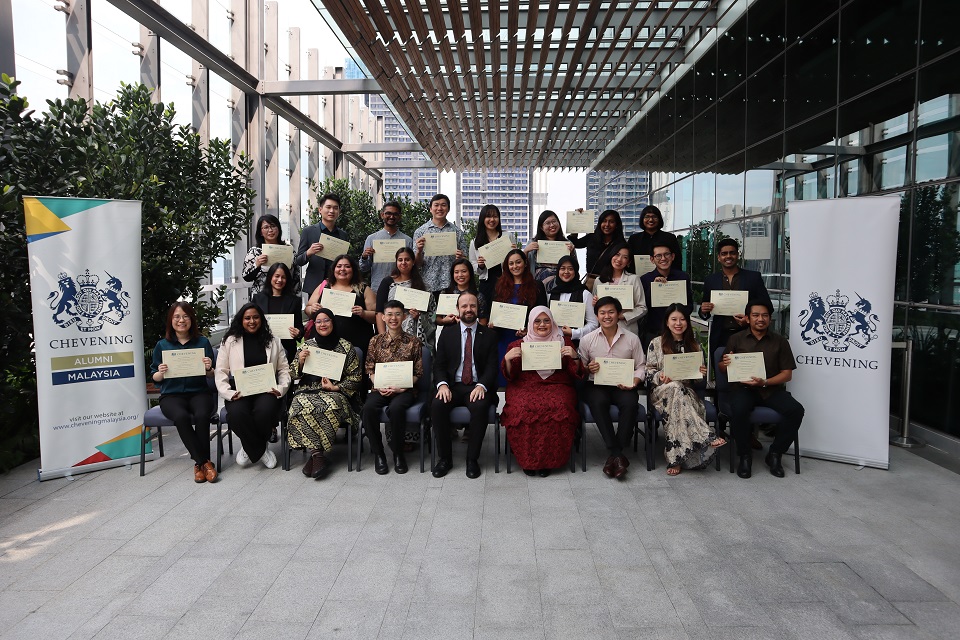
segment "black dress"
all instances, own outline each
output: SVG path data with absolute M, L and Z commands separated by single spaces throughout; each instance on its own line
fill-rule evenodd
M 363 353 L 362 363 L 364 361 L 369 342 L 375 333 L 373 325 L 365 320 L 360 316 L 352 315 L 348 317 L 334 316 L 334 325 L 338 337 L 348 340 L 353 346 L 360 348 Z M 365 309 L 364 295 L 367 285 L 362 283 L 357 286 L 354 305 Z

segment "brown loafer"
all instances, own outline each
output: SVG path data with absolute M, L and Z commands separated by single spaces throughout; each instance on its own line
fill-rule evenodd
M 310 455 L 307 460 L 302 469 L 303 475 L 307 477 L 312 477 L 314 464 L 314 459 L 313 455 Z
M 312 454 L 313 464 L 312 477 L 315 479 L 320 479 L 325 476 L 328 470 L 328 462 L 323 454 L 323 452 L 319 450 L 315 450 Z
M 625 456 L 621 455 L 615 458 L 613 468 L 613 477 L 617 479 L 621 478 L 626 474 L 629 461 Z
M 218 474 L 214 464 L 210 461 L 206 461 L 201 467 L 202 470 L 205 476 L 206 481 L 212 483 L 216 481 L 218 477 Z
M 616 457 L 614 456 L 609 456 L 603 468 L 603 473 L 608 477 L 614 477 L 614 464 Z
M 194 466 L 194 479 L 196 483 L 203 483 L 207 481 L 204 473 L 200 466 L 196 464 Z

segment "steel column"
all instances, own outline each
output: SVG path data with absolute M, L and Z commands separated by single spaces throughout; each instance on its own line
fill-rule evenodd
M 200 136 L 201 142 L 204 146 L 209 143 L 210 137 L 209 106 L 209 70 L 202 64 L 194 59 L 192 63 L 192 78 L 190 83 L 192 87 L 192 125 L 196 133 Z M 209 9 L 208 0 L 192 0 L 192 9 L 191 18 L 194 31 L 205 40 L 209 38 Z
M 302 181 L 301 172 L 301 158 L 302 152 L 300 130 L 294 125 L 290 123 L 289 128 L 288 162 L 289 170 L 289 199 L 288 236 L 293 245 L 297 246 L 299 239 L 299 229 L 302 223 L 301 196 Z M 297 26 L 288 30 L 289 40 L 289 77 L 291 81 L 299 81 L 301 56 L 300 49 L 300 30 Z M 294 108 L 300 108 L 300 97 L 293 97 L 289 99 Z
M 14 31 L 11 0 L 0 0 L 0 73 L 4 73 L 11 77 L 16 77 L 16 69 L 14 35 Z
M 91 18 L 88 0 L 73 0 L 69 1 L 61 0 L 65 6 L 56 8 L 66 13 L 67 77 L 57 82 L 69 86 L 69 98 L 82 98 L 92 105 L 93 99 L 92 56 L 92 39 Z

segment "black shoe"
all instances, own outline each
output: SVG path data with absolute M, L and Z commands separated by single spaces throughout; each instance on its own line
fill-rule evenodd
M 549 476 L 551 472 L 551 469 L 540 469 L 537 473 L 538 476 L 544 478 Z
M 746 479 L 751 477 L 752 473 L 752 455 L 745 455 L 739 457 L 739 464 L 737 474 L 740 478 Z
M 270 436 L 268 440 L 271 443 L 277 443 L 279 439 L 277 427 L 274 427 Z
M 375 455 L 374 465 L 376 473 L 380 475 L 384 475 L 388 473 L 389 469 L 386 457 L 383 453 L 380 453 Z
M 765 458 L 766 463 L 770 468 L 770 473 L 774 476 L 780 478 L 786 477 L 781 461 L 781 454 L 769 452 Z
M 477 460 L 467 459 L 466 464 L 466 476 L 471 479 L 477 479 L 481 474 L 481 470 Z
M 536 470 L 528 469 L 524 469 L 523 472 L 528 476 L 533 477 L 537 474 Z
M 408 466 L 404 454 L 394 454 L 394 468 L 396 473 L 400 474 L 404 474 L 408 472 Z
M 437 478 L 441 478 L 445 476 L 450 470 L 452 466 L 448 460 L 441 458 L 436 463 L 432 472 L 433 477 Z

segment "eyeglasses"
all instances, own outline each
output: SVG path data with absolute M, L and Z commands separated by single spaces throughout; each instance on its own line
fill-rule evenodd
M 315 319 L 315 324 L 319 326 L 328 325 L 332 323 L 332 320 L 328 319 Z
M 541 319 L 537 318 L 539 319 L 534 319 L 533 324 L 536 325 L 550 325 L 551 321 L 547 318 Z
M 752 313 L 751 312 L 750 317 L 756 319 L 768 319 L 771 317 L 769 313 Z
M 171 318 L 174 320 L 190 320 L 189 316 L 185 315 L 175 315 Z
M 656 254 L 652 255 L 653 259 L 658 261 L 663 260 L 670 258 L 673 254 L 671 251 L 670 253 Z
M 643 219 L 659 219 L 657 218 L 659 217 L 654 214 L 647 214 L 643 216 Z

